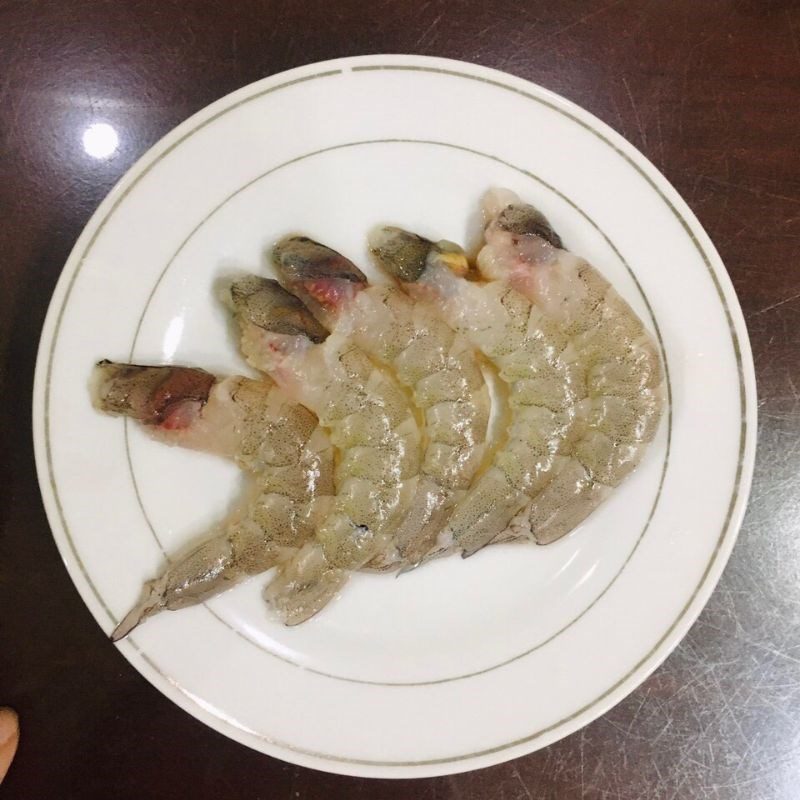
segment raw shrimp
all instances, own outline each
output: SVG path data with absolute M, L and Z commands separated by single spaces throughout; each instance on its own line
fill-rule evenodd
M 436 553 L 456 548 L 467 556 L 499 537 L 505 537 L 510 520 L 548 484 L 570 425 L 577 396 L 574 370 L 560 356 L 561 334 L 557 326 L 544 318 L 530 300 L 504 280 L 491 280 L 487 283 L 470 282 L 452 267 L 461 249 L 449 242 L 434 243 L 401 229 L 388 227 L 374 232 L 369 242 L 380 266 L 400 279 L 413 296 L 433 298 L 450 325 L 466 336 L 494 365 L 506 388 L 508 411 L 507 426 L 489 467 L 479 475 L 466 496 L 458 503 L 438 541 Z
M 97 408 L 136 419 L 158 440 L 230 457 L 248 474 L 252 488 L 240 510 L 207 540 L 146 585 L 143 598 L 113 632 L 117 640 L 154 612 L 196 604 L 251 574 L 278 566 L 264 596 L 288 625 L 302 623 L 327 604 L 355 569 L 393 569 L 457 550 L 468 556 L 489 543 L 527 538 L 546 545 L 573 529 L 636 467 L 657 429 L 664 401 L 662 367 L 656 346 L 635 313 L 592 266 L 566 251 L 545 217 L 510 193 L 495 190 L 484 198 L 485 240 L 472 275 L 462 249 L 447 241 L 435 243 L 397 228 L 383 228 L 370 238 L 373 257 L 401 286 L 372 286 L 354 265 L 329 248 L 299 236 L 281 240 L 272 253 L 283 283 L 310 307 L 274 281 L 250 276 L 232 283 L 229 298 L 241 332 L 241 349 L 251 365 L 271 376 L 258 381 L 239 377 L 220 380 L 202 370 L 177 367 L 146 367 L 100 362 L 92 387 Z M 496 413 L 500 433 L 487 445 L 489 398 L 475 350 L 495 369 L 500 385 Z
M 244 469 L 252 473 L 249 501 L 214 536 L 171 564 L 162 575 L 146 584 L 142 599 L 113 631 L 112 640 L 121 639 L 145 619 L 163 609 L 173 610 L 200 603 L 247 577 L 268 570 L 288 557 L 314 535 L 314 514 L 333 492 L 331 446 L 311 411 L 291 401 L 267 378 L 258 381 L 235 376 L 219 381 L 204 370 L 172 366 L 150 367 L 102 362 L 95 367 L 93 399 L 99 410 L 131 417 L 142 423 L 146 431 L 161 441 L 215 453 L 234 459 Z
M 392 546 L 392 533 L 403 517 L 415 485 L 419 469 L 420 433 L 409 402 L 401 387 L 348 338 L 336 332 L 328 335 L 303 304 L 275 281 L 251 276 L 233 282 L 230 294 L 234 312 L 241 329 L 241 350 L 251 365 L 270 374 L 288 395 L 312 409 L 328 432 L 338 455 L 335 471 L 336 494 L 329 513 L 316 527 L 316 542 L 321 551 L 301 561 L 314 567 L 311 574 L 297 561 L 298 577 L 286 582 L 287 591 L 318 598 L 315 606 L 329 598 L 344 579 L 343 572 L 386 557 Z M 331 584 L 331 591 L 318 593 L 318 579 Z M 292 598 L 282 597 L 281 601 L 291 605 Z
M 397 380 L 411 392 L 416 406 L 424 416 L 424 447 L 419 481 L 407 514 L 394 533 L 395 545 L 405 565 L 414 565 L 431 549 L 455 502 L 466 492 L 484 455 L 491 400 L 473 346 L 445 322 L 430 302 L 415 302 L 396 285 L 369 285 L 363 273 L 343 255 L 306 237 L 294 236 L 282 239 L 273 249 L 280 282 L 303 302 L 326 327 L 344 338 L 349 338 L 375 360 L 391 369 Z M 468 267 L 465 258 L 459 266 Z
M 602 275 L 587 262 L 566 251 L 543 215 L 509 191 L 495 190 L 486 194 L 483 204 L 486 220 L 485 243 L 476 260 L 482 276 L 490 281 L 506 280 L 534 304 L 540 317 L 557 326 L 560 334 L 552 339 L 560 361 L 567 366 L 578 402 L 551 482 L 512 523 L 512 529 L 531 534 L 542 544 L 557 540 L 582 521 L 636 467 L 658 427 L 664 401 L 663 372 L 657 347 L 639 318 Z
M 466 555 L 477 550 L 505 520 L 510 534 L 533 536 L 539 544 L 553 542 L 577 526 L 634 469 L 656 431 L 663 403 L 662 368 L 655 345 L 636 315 L 597 271 L 584 261 L 563 250 L 561 240 L 541 213 L 508 192 L 489 192 L 483 202 L 488 224 L 477 265 L 486 284 L 464 282 L 444 267 L 441 256 L 454 248 L 449 242 L 437 245 L 397 229 L 384 229 L 374 242 L 389 268 L 415 282 L 416 291 L 437 296 L 451 323 L 472 335 L 473 341 L 498 366 L 500 376 L 508 385 L 511 417 L 506 446 L 499 450 L 491 469 L 483 475 L 450 519 L 449 534 Z M 509 511 L 524 495 L 530 499 L 509 519 Z

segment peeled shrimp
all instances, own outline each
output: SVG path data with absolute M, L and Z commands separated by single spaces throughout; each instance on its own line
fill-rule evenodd
M 301 561 L 314 567 L 310 573 L 297 561 L 297 578 L 285 583 L 288 592 L 316 597 L 315 610 L 343 583 L 345 570 L 357 569 L 374 560 L 380 561 L 392 548 L 392 532 L 403 518 L 419 473 L 420 433 L 407 397 L 391 376 L 377 367 L 349 338 L 336 332 L 329 335 L 296 297 L 282 288 L 276 281 L 251 276 L 232 283 L 231 300 L 241 331 L 241 348 L 250 365 L 271 375 L 286 393 L 315 412 L 338 452 L 335 474 L 336 493 L 329 512 L 316 526 L 316 542 L 321 551 Z M 330 592 L 318 592 L 319 580 L 331 585 Z
M 307 238 L 294 236 L 281 240 L 274 249 L 279 281 L 302 301 L 328 329 L 356 344 L 373 359 L 389 368 L 401 384 L 410 390 L 415 405 L 424 417 L 424 444 L 420 476 L 408 513 L 394 532 L 394 543 L 404 564 L 414 565 L 431 549 L 455 502 L 466 492 L 484 456 L 490 409 L 489 393 L 472 345 L 448 325 L 431 304 L 423 300 L 416 303 L 396 285 L 369 285 L 363 273 L 343 255 Z M 460 266 L 468 267 L 465 258 Z
M 249 501 L 215 535 L 170 565 L 162 575 L 146 584 L 142 599 L 113 631 L 112 640 L 121 639 L 145 619 L 164 609 L 174 610 L 201 602 L 247 577 L 270 569 L 286 559 L 314 535 L 313 514 L 333 491 L 331 445 L 310 411 L 288 400 L 272 381 L 233 377 L 219 381 L 204 370 L 172 366 L 150 367 L 102 362 L 96 366 L 93 384 L 94 402 L 100 410 L 137 419 L 153 437 L 171 444 L 212 452 L 234 459 L 241 467 L 252 473 Z
M 510 192 L 497 190 L 487 193 L 483 203 L 486 220 L 485 243 L 477 258 L 479 272 L 488 280 L 506 280 L 533 303 L 541 317 L 558 330 L 551 342 L 569 371 L 577 401 L 569 431 L 556 464 L 553 480 L 512 523 L 512 529 L 530 533 L 542 544 L 556 540 L 578 524 L 638 465 L 647 446 L 655 435 L 663 406 L 663 371 L 655 342 L 628 304 L 592 265 L 563 249 L 560 240 L 542 214 Z
M 548 483 L 570 424 L 576 396 L 573 373 L 553 343 L 559 330 L 540 315 L 530 300 L 504 280 L 491 280 L 485 283 L 472 282 L 451 268 L 458 247 L 448 242 L 434 243 L 401 229 L 388 227 L 373 233 L 370 244 L 381 266 L 399 277 L 413 295 L 434 298 L 448 323 L 471 341 L 495 367 L 506 389 L 509 412 L 506 430 L 490 465 L 476 480 L 464 498 L 458 503 L 439 539 L 438 550 L 457 549 L 467 556 L 504 534 L 513 517 Z

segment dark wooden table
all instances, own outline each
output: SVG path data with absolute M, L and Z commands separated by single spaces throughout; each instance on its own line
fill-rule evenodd
M 23 729 L 20 751 L 0 792 L 4 798 L 289 798 L 416 798 L 420 800 L 577 798 L 775 800 L 800 797 L 800 233 L 800 5 L 790 0 L 705 0 L 525 3 L 520 0 L 403 2 L 114 0 L 2 0 L 0 10 L 0 350 L 3 364 L 0 473 L 0 701 L 18 709 Z M 475 773 L 421 781 L 372 781 L 333 776 L 284 764 L 235 744 L 197 722 L 159 694 L 110 645 L 74 590 L 50 535 L 35 479 L 30 427 L 32 378 L 38 338 L 52 288 L 78 233 L 107 191 L 141 153 L 179 122 L 217 97 L 256 79 L 306 62 L 369 52 L 433 54 L 474 61 L 524 76 L 577 102 L 623 133 L 658 166 L 692 206 L 718 247 L 735 284 L 748 322 L 759 381 L 759 455 L 749 512 L 733 557 L 706 610 L 678 650 L 627 700 L 583 731 L 526 758 Z M 81 132 L 96 118 L 110 121 L 123 134 L 119 153 L 108 161 L 91 160 L 81 151 Z

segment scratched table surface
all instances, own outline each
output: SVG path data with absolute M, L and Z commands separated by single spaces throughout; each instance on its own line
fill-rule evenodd
M 326 2 L 139 0 L 115 2 L 0 1 L 0 343 L 3 368 L 0 480 L 0 701 L 19 710 L 22 744 L 0 793 L 5 798 L 378 798 L 531 800 L 558 798 L 781 800 L 800 796 L 800 215 L 800 5 L 793 2 L 710 0 L 533 3 L 509 0 Z M 49 531 L 36 483 L 29 419 L 36 347 L 51 291 L 76 237 L 104 195 L 140 154 L 178 123 L 215 99 L 251 81 L 303 63 L 368 52 L 419 53 L 471 60 L 530 79 L 575 101 L 622 133 L 661 169 L 694 209 L 722 255 L 740 298 L 752 340 L 759 387 L 759 452 L 750 506 L 736 549 L 712 600 L 681 646 L 641 687 L 601 719 L 555 745 L 510 763 L 468 774 L 418 781 L 378 781 L 335 776 L 289 765 L 246 749 L 203 726 L 158 693 L 111 647 L 70 583 Z M 93 159 L 82 147 L 82 133 L 100 120 L 120 131 L 119 148 L 111 158 Z

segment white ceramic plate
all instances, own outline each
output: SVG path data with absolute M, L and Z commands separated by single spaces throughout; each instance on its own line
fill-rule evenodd
M 612 281 L 659 339 L 668 369 L 670 406 L 657 439 L 637 472 L 578 530 L 550 547 L 494 547 L 467 561 L 452 557 L 401 578 L 359 575 L 324 613 L 300 628 L 285 629 L 270 619 L 259 596 L 266 579 L 260 577 L 200 607 L 155 617 L 118 646 L 152 684 L 196 718 L 244 744 L 288 761 L 341 773 L 399 778 L 465 771 L 512 758 L 549 744 L 598 717 L 640 683 L 678 643 L 705 604 L 731 551 L 744 509 L 753 466 L 756 409 L 752 359 L 742 316 L 723 264 L 693 214 L 660 173 L 614 131 L 565 99 L 512 76 L 466 63 L 406 56 L 369 56 L 306 66 L 250 85 L 218 101 L 176 128 L 134 166 L 99 207 L 74 248 L 53 296 L 39 350 L 33 410 L 39 479 L 54 536 L 74 582 L 101 627 L 109 632 L 172 553 L 222 515 L 240 486 L 237 470 L 219 460 L 157 445 L 132 426 L 92 411 L 86 389 L 90 368 L 98 358 L 198 365 L 221 372 L 244 370 L 213 289 L 216 276 L 232 269 L 263 270 L 263 248 L 286 231 L 304 230 L 364 264 L 367 229 L 391 221 L 438 238 L 464 241 L 473 231 L 479 197 L 488 186 L 507 186 L 543 210 L 571 249 L 590 258 Z

